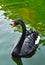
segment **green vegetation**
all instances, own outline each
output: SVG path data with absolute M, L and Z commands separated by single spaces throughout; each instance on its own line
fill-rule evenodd
M 16 18 L 20 18 L 27 24 L 31 24 L 31 26 L 38 30 L 41 36 L 45 36 L 45 1 L 43 0 L 36 0 L 38 1 L 34 0 L 15 0 L 17 1 L 13 0 L 0 0 L 0 6 L 3 8 L 0 8 L 0 10 L 4 10 L 5 11 L 4 15 L 5 13 L 5 16 L 9 17 L 11 19 L 15 20 Z

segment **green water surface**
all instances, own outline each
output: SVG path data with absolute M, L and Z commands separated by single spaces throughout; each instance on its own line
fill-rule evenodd
M 34 0 L 0 0 L 0 65 L 45 65 L 45 0 L 36 0 L 38 1 Z M 11 51 L 11 50 L 15 42 L 16 43 L 18 41 L 21 35 L 21 31 L 20 33 L 21 29 L 20 26 L 16 27 L 17 28 L 12 28 L 10 25 L 10 23 L 13 23 L 11 22 L 17 18 L 21 18 L 23 20 L 27 27 L 27 29 L 32 28 L 38 31 L 41 38 L 39 44 L 39 46 L 34 54 L 34 56 L 32 53 L 32 57 L 26 58 L 17 58 L 19 59 L 13 58 L 12 60 L 11 55 L 11 53 L 10 55 Z M 14 31 L 15 29 L 15 33 Z

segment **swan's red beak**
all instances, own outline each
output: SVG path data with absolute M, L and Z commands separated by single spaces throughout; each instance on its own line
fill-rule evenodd
M 11 24 L 12 28 L 16 26 L 16 23 L 12 23 L 14 24 Z

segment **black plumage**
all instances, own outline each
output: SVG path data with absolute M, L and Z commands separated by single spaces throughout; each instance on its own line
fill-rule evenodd
M 24 23 L 22 20 L 18 19 L 14 21 L 14 27 L 15 25 L 21 25 L 22 26 L 22 34 L 21 37 L 18 43 L 16 44 L 16 46 L 14 46 L 13 50 L 12 50 L 11 55 L 12 55 L 12 57 L 24 57 L 30 54 L 31 53 L 38 47 L 39 44 L 35 44 L 35 41 L 38 39 L 38 42 L 39 42 L 40 37 L 38 36 L 38 32 L 37 31 L 34 31 L 31 29 L 29 31 L 28 30 L 26 30 L 26 27 Z M 39 38 L 39 39 L 38 39 Z

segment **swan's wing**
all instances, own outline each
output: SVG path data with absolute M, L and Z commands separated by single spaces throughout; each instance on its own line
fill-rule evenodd
M 33 33 L 34 32 L 31 28 L 30 30 L 26 30 L 26 36 L 27 36 Z
M 38 36 L 37 37 L 35 40 L 34 35 L 35 34 L 32 34 L 27 37 L 26 38 L 24 41 L 24 42 L 19 55 L 22 56 L 24 56 L 31 53 L 32 51 L 36 49 L 37 46 L 38 48 L 38 44 L 35 44 L 36 39 L 37 40 Z M 39 42 L 39 39 L 38 40 Z

